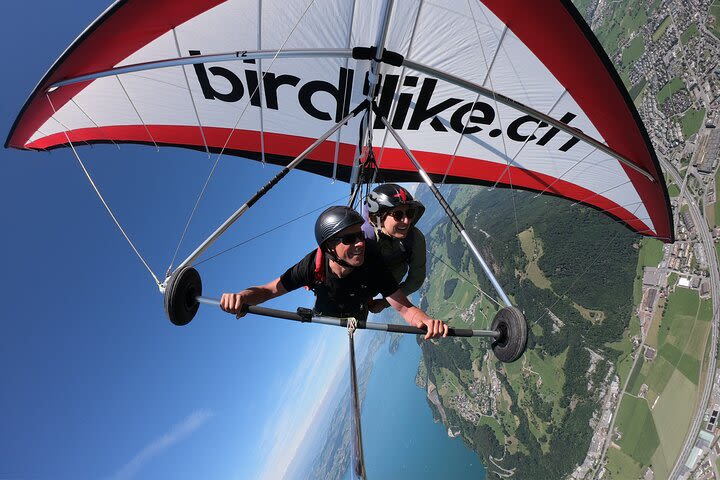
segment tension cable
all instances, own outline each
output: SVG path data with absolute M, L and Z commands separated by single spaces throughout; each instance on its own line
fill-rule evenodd
M 161 284 L 158 278 L 140 253 L 123 228 L 113 212 L 107 203 L 79 155 L 68 134 L 68 128 L 55 118 L 57 112 L 53 103 L 48 94 L 45 94 L 53 112 L 52 118 L 60 124 L 64 128 L 63 133 L 74 155 L 90 184 L 101 202 L 117 227 L 136 255 L 151 275 L 157 285 Z
M 328 207 L 337 203 L 346 196 L 343 196 L 323 205 L 294 218 L 254 236 L 239 243 L 205 259 L 195 263 L 196 266 L 206 262 L 239 247 L 286 226 L 317 211 Z

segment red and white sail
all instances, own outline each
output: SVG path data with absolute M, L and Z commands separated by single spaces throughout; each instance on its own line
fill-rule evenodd
M 596 39 L 569 1 L 467 0 L 436 2 L 400 0 L 393 3 L 384 48 L 404 59 L 401 66 L 381 62 L 377 105 L 431 176 L 450 182 L 511 186 L 564 197 L 601 209 L 638 232 L 670 241 L 673 236 L 668 194 L 650 140 L 622 84 Z M 64 145 L 114 141 L 181 146 L 286 164 L 365 98 L 370 60 L 352 58 L 352 48 L 374 46 L 381 24 L 382 0 L 246 0 L 210 1 L 128 0 L 115 3 L 69 47 L 35 89 L 16 121 L 5 145 L 25 149 L 48 149 Z M 348 181 L 361 137 L 361 117 L 356 117 L 308 157 L 299 168 Z M 373 143 L 384 181 L 418 181 L 417 172 L 379 120 L 373 124 Z M 212 57 L 199 63 L 187 63 L 183 59 Z

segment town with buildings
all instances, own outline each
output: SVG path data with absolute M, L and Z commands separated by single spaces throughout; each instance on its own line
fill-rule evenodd
M 677 289 L 697 290 L 700 299 L 717 302 L 719 298 L 717 250 L 720 234 L 715 210 L 720 130 L 717 126 L 720 109 L 720 42 L 718 35 L 720 6 L 710 0 L 673 1 L 639 2 L 625 11 L 628 18 L 638 9 L 646 9 L 647 18 L 639 28 L 618 40 L 618 49 L 610 56 L 614 64 L 626 66 L 624 79 L 647 129 L 666 176 L 675 221 L 676 243 L 665 245 L 659 265 L 645 267 L 642 273 L 642 298 L 636 310 L 640 333 L 632 338 L 634 363 L 654 362 L 658 355 L 657 349 L 645 343 L 655 322 L 660 321 L 664 300 Z M 715 373 L 716 350 L 709 354 L 708 378 L 701 393 L 685 443 L 668 476 L 674 479 L 720 479 L 717 461 L 720 457 L 717 423 L 720 410 L 720 373 Z M 594 434 L 585 462 L 574 471 L 571 478 L 625 478 L 610 473 L 607 467 L 609 449 L 616 448 L 624 433 L 614 425 L 623 395 L 630 395 L 616 374 L 594 419 Z M 594 2 L 584 14 L 596 33 L 616 13 L 617 2 Z M 648 384 L 642 383 L 636 397 L 646 399 L 652 411 L 660 396 L 648 398 Z M 717 349 L 717 308 L 712 313 L 712 344 Z M 662 478 L 648 466 L 640 476 L 645 479 Z M 627 66 L 628 56 L 636 58 Z

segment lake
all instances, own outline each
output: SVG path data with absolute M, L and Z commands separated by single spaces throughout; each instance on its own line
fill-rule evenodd
M 422 353 L 413 335 L 405 335 L 400 342 L 399 350 L 394 354 L 389 354 L 387 341 L 377 355 L 375 365 L 367 387 L 367 392 L 362 410 L 362 429 L 366 470 L 368 480 L 411 478 L 415 480 L 444 478 L 481 480 L 485 478 L 485 470 L 477 454 L 466 447 L 460 437 L 450 438 L 444 425 L 434 422 L 424 391 L 415 384 L 415 378 Z M 349 470 L 346 479 L 352 478 Z

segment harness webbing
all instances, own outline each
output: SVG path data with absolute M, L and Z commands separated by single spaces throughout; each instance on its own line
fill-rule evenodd
M 315 284 L 320 284 L 324 283 L 325 279 L 324 257 L 323 252 L 321 247 L 318 247 L 316 251 L 315 261 L 314 268 L 314 272 L 313 276 Z

